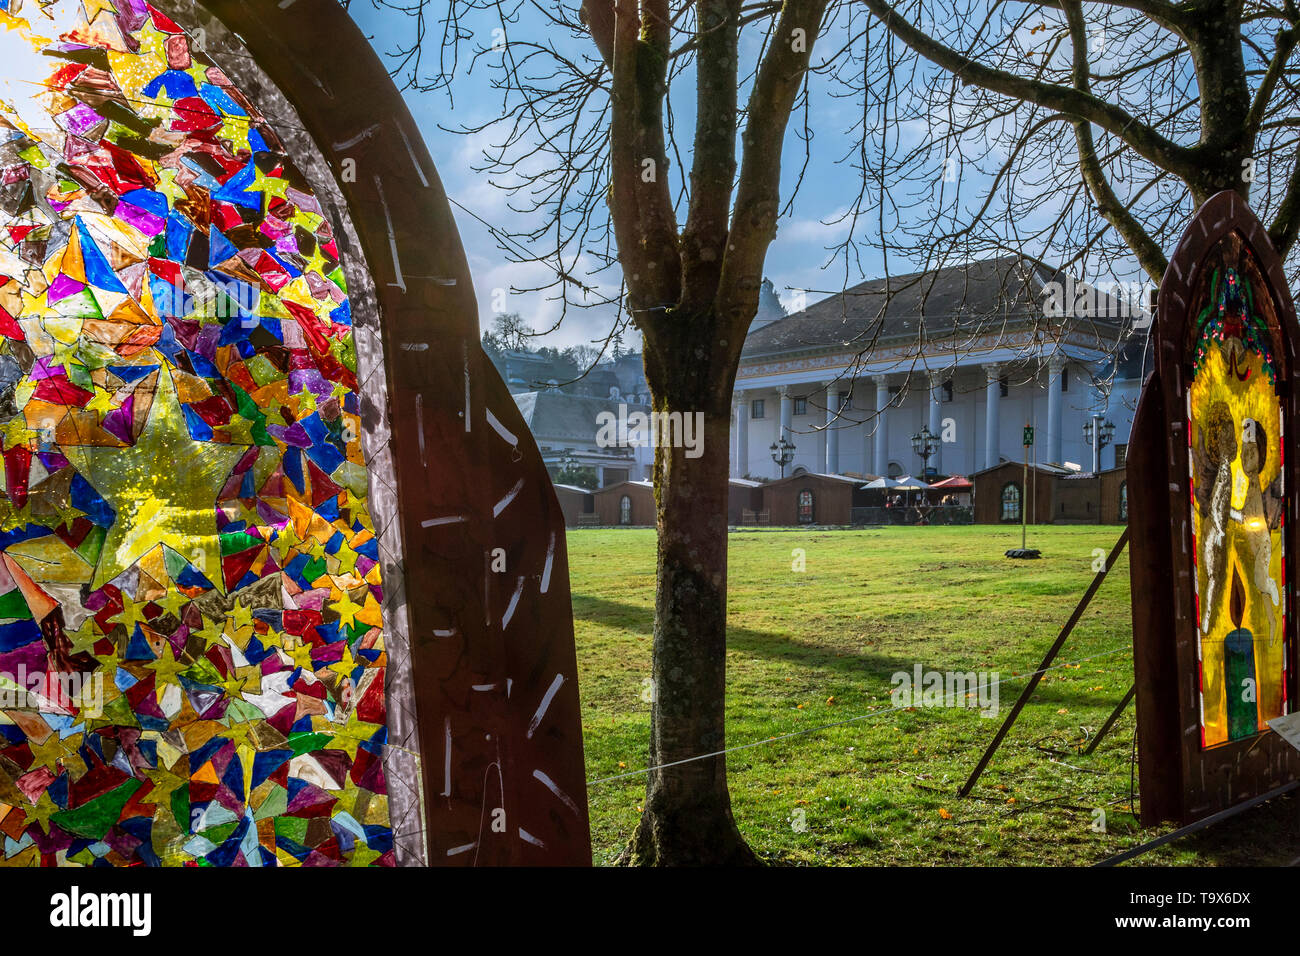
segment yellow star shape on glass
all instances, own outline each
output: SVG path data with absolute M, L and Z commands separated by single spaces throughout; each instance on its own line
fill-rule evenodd
M 111 581 L 161 542 L 182 554 L 204 553 L 206 567 L 220 567 L 220 549 L 216 523 L 216 501 L 244 447 L 196 440 L 190 436 L 169 374 L 159 374 L 157 391 L 144 428 L 135 445 L 124 448 L 64 445 L 61 451 L 114 510 L 117 517 L 109 530 L 91 587 L 96 589 Z M 220 574 L 214 583 L 222 590 Z
M 4 450 L 9 450 L 20 445 L 27 445 L 34 432 L 27 426 L 24 415 L 20 414 L 13 417 L 0 428 L 0 432 L 3 436 Z
M 224 623 L 205 618 L 203 627 L 192 632 L 192 636 L 198 637 L 204 641 L 205 648 L 217 644 L 222 644 L 225 633 Z
M 145 668 L 155 674 L 155 692 L 160 693 L 167 684 L 179 684 L 178 675 L 189 669 L 193 665 L 177 660 L 172 644 L 165 644 L 160 657 L 153 661 L 144 663 Z
M 354 627 L 356 614 L 363 610 L 364 605 L 355 603 L 345 591 L 340 601 L 330 603 L 330 607 L 339 613 L 341 626 Z
M 56 730 L 48 736 L 43 742 L 38 743 L 33 740 L 29 739 L 28 744 L 33 756 L 33 766 L 44 766 L 54 770 L 61 759 L 75 753 L 80 738 L 78 734 L 63 739 Z
M 189 779 L 187 775 L 180 773 L 175 773 L 162 767 L 152 769 L 145 767 L 140 772 L 154 785 L 152 790 L 140 800 L 140 804 L 149 804 L 169 806 L 172 792 L 189 783 Z
M 305 641 L 298 641 L 293 647 L 288 649 L 282 648 L 282 653 L 287 653 L 296 667 L 300 667 L 306 671 L 314 673 L 314 665 L 311 658 L 311 645 Z
M 102 636 L 99 632 L 92 616 L 87 616 L 78 628 L 69 628 L 65 627 L 64 632 L 71 642 L 72 654 L 84 651 L 90 651 Z
M 350 647 L 345 644 L 340 659 L 332 664 L 328 665 L 328 669 L 337 673 L 343 677 L 347 677 L 355 667 L 356 663 L 355 659 L 351 653 Z
M 231 620 L 236 631 L 243 628 L 252 626 L 253 622 L 253 617 L 251 609 L 248 605 L 236 600 L 229 614 Z
M 355 571 L 357 560 L 359 554 L 348 546 L 347 543 L 343 543 L 334 556 L 337 559 L 339 571 L 349 573 Z
M 156 602 L 162 608 L 173 615 L 179 620 L 182 615 L 184 609 L 191 599 L 175 588 L 169 588 L 164 596 Z
M 137 602 L 123 590 L 121 596 L 123 610 L 109 619 L 110 623 L 115 621 L 124 625 L 129 635 L 133 634 L 136 622 L 148 624 L 148 620 L 142 610 L 151 602 L 145 601 Z
M 308 416 L 317 409 L 317 397 L 312 391 L 304 386 L 301 391 L 290 396 L 297 401 L 298 414 L 300 418 Z
M 284 528 L 278 531 L 274 543 L 275 547 L 282 558 L 288 555 L 290 551 L 303 543 L 304 539 L 297 534 L 294 522 L 291 520 L 286 523 Z

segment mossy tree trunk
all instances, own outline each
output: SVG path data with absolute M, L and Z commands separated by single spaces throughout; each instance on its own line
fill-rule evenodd
M 633 863 L 664 865 L 756 863 L 732 817 L 726 775 L 725 695 L 727 515 L 731 394 L 744 337 L 757 309 L 766 251 L 776 233 L 782 148 L 788 123 L 829 0 L 785 0 L 756 74 L 738 163 L 738 45 L 742 0 L 695 0 L 696 121 L 684 225 L 680 225 L 669 186 L 664 120 L 672 16 L 670 0 L 583 0 L 583 20 L 612 75 L 610 210 L 631 313 L 643 337 L 646 374 L 655 412 L 703 418 L 703 443 L 698 456 L 680 446 L 657 448 L 654 475 L 657 504 L 658 553 L 653 655 L 654 697 L 646 800 L 639 827 L 624 858 Z

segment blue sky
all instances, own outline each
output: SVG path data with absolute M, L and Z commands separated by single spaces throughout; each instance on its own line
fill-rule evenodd
M 824 270 L 830 253 L 825 249 L 844 237 L 846 226 L 824 224 L 845 208 L 845 196 L 857 191 L 855 171 L 834 162 L 852 142 L 841 131 L 853 121 L 845 114 L 854 108 L 854 101 L 823 98 L 814 112 L 815 135 L 812 159 L 793 214 L 781 220 L 777 238 L 769 250 L 766 272 L 787 305 L 795 299 L 791 289 L 838 290 L 846 284 L 843 260 Z M 470 167 L 480 163 L 483 139 L 445 132 L 438 126 L 453 127 L 457 122 L 482 120 L 487 111 L 499 112 L 499 97 L 490 87 L 490 72 L 481 65 L 470 74 L 462 74 L 453 88 L 454 110 L 445 93 L 407 93 L 407 101 L 450 196 L 481 218 L 496 223 L 515 220 L 503 193 Z M 480 322 L 485 328 L 491 322 L 494 290 L 535 284 L 545 270 L 510 264 L 487 229 L 462 209 L 453 209 L 470 264 L 480 308 Z M 612 310 L 572 310 L 556 332 L 535 341 L 539 344 L 568 345 L 603 340 L 613 320 Z M 360 0 L 352 5 L 353 15 L 381 54 L 391 52 L 410 26 L 400 14 L 376 11 Z M 536 328 L 549 327 L 559 314 L 559 305 L 543 293 L 507 294 L 505 311 L 518 311 Z M 802 158 L 802 145 L 792 134 L 787 137 L 784 201 Z M 848 275 L 849 284 L 880 273 L 880 253 L 873 248 L 863 262 L 864 277 L 855 267 Z M 692 120 L 689 101 L 676 106 L 682 129 Z M 681 100 L 694 99 L 693 79 L 688 75 L 681 84 Z M 617 273 L 605 273 L 601 283 L 617 286 Z M 490 38 L 492 21 L 477 25 L 482 36 Z M 812 290 L 805 298 L 809 304 L 824 295 Z M 891 272 L 900 268 L 891 262 Z

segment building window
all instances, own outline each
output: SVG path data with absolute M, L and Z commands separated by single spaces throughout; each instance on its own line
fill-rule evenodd
M 838 392 L 839 406 L 839 410 L 850 410 L 852 406 L 851 394 L 848 392 Z
M 1009 382 L 1007 376 L 1002 376 L 999 380 L 999 387 L 1000 397 L 1008 397 L 1009 393 Z
M 754 399 L 751 403 L 751 417 L 756 420 L 765 418 L 765 400 L 761 399 Z
M 953 380 L 949 379 L 942 383 L 941 388 L 941 402 L 946 403 L 952 403 L 954 396 Z
M 619 505 L 619 525 L 632 525 L 632 502 L 630 496 L 625 495 L 620 498 Z
M 1069 368 L 1067 366 L 1062 368 L 1060 378 L 1062 392 L 1068 392 L 1069 388 Z
M 1115 444 L 1115 468 L 1121 468 L 1126 466 L 1127 444 Z
M 1021 520 L 1021 488 L 1017 483 L 1011 482 L 1003 486 L 1001 497 L 1001 522 L 1017 522 Z
M 888 477 L 896 479 L 903 475 L 903 469 L 901 464 L 895 461 L 889 461 L 887 469 L 888 473 Z
M 1127 484 L 1124 480 L 1119 487 L 1119 520 L 1127 523 L 1128 515 Z
M 797 519 L 799 524 L 811 524 L 814 520 L 814 499 L 813 492 L 808 489 L 803 489 L 798 493 L 797 502 Z
M 803 416 L 808 414 L 807 403 L 807 396 L 802 396 L 793 398 L 793 415 L 798 416 Z

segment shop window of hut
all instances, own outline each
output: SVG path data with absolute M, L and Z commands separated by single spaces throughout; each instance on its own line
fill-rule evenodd
M 632 502 L 630 496 L 626 495 L 621 497 L 619 504 L 619 521 L 620 525 L 631 525 L 632 521 Z
M 1127 522 L 1128 518 L 1127 484 L 1124 480 L 1119 487 L 1119 505 L 1118 509 L 1120 521 Z
M 1016 522 L 1021 520 L 1021 488 L 1017 483 L 1011 482 L 1003 486 L 1001 497 L 1001 522 Z
M 811 524 L 814 520 L 814 499 L 813 492 L 808 489 L 803 489 L 798 493 L 797 504 L 797 514 L 798 522 L 802 524 Z

